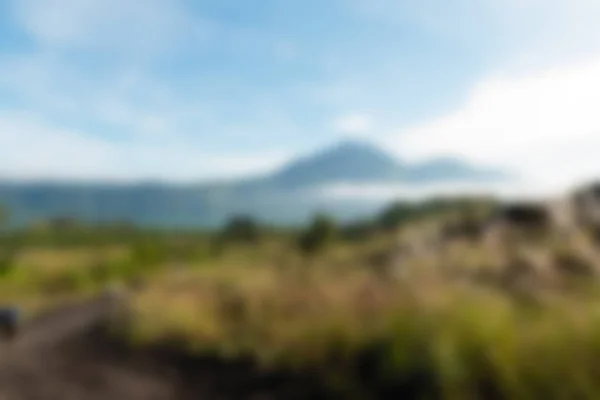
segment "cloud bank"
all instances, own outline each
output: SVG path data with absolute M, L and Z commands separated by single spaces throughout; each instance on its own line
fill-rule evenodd
M 420 159 L 448 154 L 458 155 L 473 162 L 500 166 L 519 173 L 525 177 L 544 185 L 567 185 L 577 181 L 600 177 L 600 90 L 600 58 L 577 65 L 553 68 L 525 75 L 496 75 L 485 79 L 475 86 L 465 103 L 453 111 L 429 121 L 405 129 L 401 129 L 387 137 L 384 142 L 406 159 Z

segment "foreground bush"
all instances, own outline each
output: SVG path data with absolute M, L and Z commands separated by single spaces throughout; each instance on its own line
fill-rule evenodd
M 165 277 L 134 300 L 134 321 L 130 336 L 136 343 L 159 343 L 175 338 L 185 345 L 184 351 L 195 354 L 216 354 L 223 358 L 250 356 L 267 368 L 313 369 L 319 372 L 335 391 L 360 396 L 392 394 L 418 398 L 472 399 L 477 398 L 533 398 L 537 399 L 598 398 L 600 394 L 600 300 L 595 287 L 550 295 L 532 293 L 531 302 L 506 292 L 470 285 L 454 284 L 430 277 L 415 278 L 409 285 L 401 282 L 383 284 L 359 269 L 338 273 L 319 271 L 282 271 L 267 267 L 254 267 L 251 272 L 242 267 L 219 267 L 176 277 Z
M 324 249 L 330 245 L 338 235 L 338 229 L 334 221 L 330 218 L 324 215 L 317 215 L 313 220 L 309 227 L 303 232 L 301 234 L 298 241 L 298 245 L 301 251 L 306 254 L 311 255 Z

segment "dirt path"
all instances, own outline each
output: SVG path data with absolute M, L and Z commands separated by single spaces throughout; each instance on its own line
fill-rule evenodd
M 11 342 L 4 342 L 0 344 L 0 350 L 3 355 L 0 365 L 8 363 L 7 356 L 18 356 L 23 352 L 37 350 L 53 345 L 67 338 L 80 333 L 104 317 L 114 302 L 107 296 L 80 303 L 68 305 L 46 313 L 26 323 L 22 328 L 20 334 Z
M 325 398 L 314 394 L 306 384 L 306 380 L 271 374 L 260 374 L 248 363 L 224 363 L 218 360 L 192 360 L 183 356 L 152 352 L 146 353 L 133 351 L 108 339 L 103 330 L 105 320 L 118 300 L 107 296 L 61 308 L 28 323 L 14 341 L 0 343 L 0 400 L 143 400 L 232 399 L 296 399 Z
M 173 399 L 177 397 L 171 381 L 153 371 L 133 368 L 124 361 L 121 366 L 109 353 L 102 354 L 89 340 L 91 334 L 109 313 L 114 303 L 110 297 L 101 297 L 90 301 L 61 308 L 28 323 L 18 337 L 12 342 L 3 342 L 0 346 L 0 400 L 61 399 L 69 400 L 102 399 Z

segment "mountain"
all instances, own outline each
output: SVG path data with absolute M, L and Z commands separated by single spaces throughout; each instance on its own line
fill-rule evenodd
M 460 160 L 451 158 L 441 158 L 415 165 L 410 165 L 396 159 L 391 155 L 367 142 L 357 141 L 346 141 L 315 154 L 299 159 L 276 173 L 271 178 L 271 182 L 280 187 L 292 188 L 307 187 L 341 182 L 359 184 L 370 183 L 406 183 L 414 185 L 429 183 L 456 181 L 482 181 L 502 179 L 508 177 L 503 173 L 495 170 L 473 167 Z
M 244 213 L 275 224 L 299 223 L 317 211 L 325 210 L 341 218 L 353 218 L 373 211 L 377 205 L 362 199 L 346 200 L 327 198 L 319 195 L 318 188 L 337 183 L 366 184 L 407 184 L 415 186 L 427 183 L 463 181 L 489 181 L 507 178 L 503 173 L 468 165 L 456 159 L 442 158 L 415 165 L 402 162 L 367 142 L 347 141 L 290 162 L 287 166 L 269 175 L 232 182 L 218 182 L 209 184 L 175 185 L 156 183 L 123 185 L 113 184 L 50 183 L 0 182 L 0 203 L 9 207 L 16 223 L 20 225 L 47 218 L 67 216 L 90 222 L 127 221 L 146 226 L 213 227 L 222 224 L 230 215 Z
M 403 175 L 405 167 L 392 157 L 375 147 L 367 143 L 355 141 L 347 141 L 313 155 L 295 161 L 275 174 L 271 179 L 276 185 L 286 187 L 307 187 L 335 182 L 366 183 L 391 181 L 400 179 Z

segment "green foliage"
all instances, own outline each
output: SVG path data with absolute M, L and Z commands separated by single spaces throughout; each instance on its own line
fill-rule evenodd
M 7 223 L 9 222 L 10 214 L 6 206 L 0 204 L 0 227 L 2 227 Z
M 130 240 L 132 253 L 131 262 L 134 264 L 149 268 L 169 262 L 182 263 L 194 263 L 206 259 L 209 254 L 210 247 L 209 236 L 202 234 L 168 233 L 154 234 L 146 233 L 148 234 L 139 234 Z
M 91 279 L 91 277 L 85 269 L 81 268 L 82 269 L 69 269 L 59 274 L 48 276 L 43 280 L 38 280 L 39 288 L 44 294 L 53 295 L 57 295 L 81 292 L 92 286 L 94 282 Z
M 14 260 L 18 250 L 18 242 L 4 232 L 0 232 L 0 276 L 3 276 L 9 273 L 14 266 Z M 10 220 L 10 214 L 7 207 L 0 204 L 0 231 Z
M 377 224 L 381 227 L 386 230 L 392 230 L 396 228 L 401 224 L 407 221 L 415 215 L 416 209 L 412 204 L 404 202 L 398 202 L 385 209 L 377 219 Z
M 377 224 L 385 230 L 393 230 L 404 224 L 417 219 L 450 213 L 454 213 L 459 216 L 465 221 L 470 222 L 480 221 L 491 214 L 498 206 L 497 202 L 493 199 L 488 198 L 466 197 L 438 197 L 419 203 L 397 202 L 388 207 L 381 213 L 377 219 Z
M 378 229 L 377 225 L 373 222 L 366 220 L 368 221 L 363 221 L 346 224 L 340 229 L 340 235 L 343 240 L 354 242 L 358 242 L 367 240 L 371 237 L 376 233 Z
M 168 250 L 164 242 L 157 239 L 148 237 L 137 240 L 133 245 L 132 252 L 132 259 L 135 264 L 145 265 L 149 267 L 165 261 L 169 256 Z
M 322 250 L 331 244 L 335 240 L 338 235 L 338 228 L 334 220 L 325 215 L 316 215 L 307 230 L 300 235 L 298 243 L 300 250 L 306 254 L 313 254 Z
M 241 242 L 256 242 L 261 237 L 261 230 L 259 225 L 252 217 L 239 215 L 231 218 L 225 226 L 220 236 L 226 241 Z
M 17 246 L 7 240 L 3 244 L 0 248 L 0 277 L 9 274 L 15 266 L 14 262 L 18 252 Z

